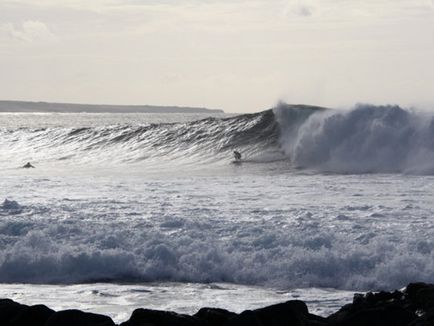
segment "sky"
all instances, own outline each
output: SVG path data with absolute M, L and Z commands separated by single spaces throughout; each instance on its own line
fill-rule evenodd
M 348 107 L 357 103 L 390 104 L 434 109 L 434 0 L 157 0 L 0 0 L 0 99 L 99 104 L 140 104 L 194 106 L 222 109 L 228 112 L 256 112 L 273 106 L 279 101 L 335 107 Z

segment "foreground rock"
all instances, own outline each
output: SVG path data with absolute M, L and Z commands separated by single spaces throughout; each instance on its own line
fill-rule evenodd
M 121 326 L 140 326 L 144 325 L 167 326 L 171 325 L 190 326 L 198 326 L 203 324 L 196 318 L 188 315 L 178 314 L 174 312 L 169 312 L 156 310 L 144 309 L 135 309 L 128 321 L 121 324 Z
M 67 310 L 54 313 L 47 321 L 44 326 L 92 326 L 113 326 L 115 325 L 111 318 L 107 316 L 96 314 L 90 313 L 86 313 L 79 310 Z
M 2 299 L 0 302 L 0 325 L 3 326 L 113 326 L 115 325 L 111 318 L 106 316 L 84 312 L 77 310 L 68 310 L 56 312 L 43 305 L 39 305 L 29 306 L 20 304 L 9 299 Z
M 340 310 L 326 318 L 310 314 L 305 303 L 298 300 L 289 301 L 254 310 L 247 310 L 239 314 L 217 308 L 202 308 L 192 316 L 173 312 L 147 309 L 136 309 L 128 320 L 120 324 L 120 326 L 278 326 L 434 326 L 434 284 L 411 283 L 402 291 L 369 293 L 365 294 L 355 294 L 352 303 L 344 306 Z M 0 299 L 0 326 L 11 326 L 31 325 L 36 326 L 111 326 L 115 325 L 111 318 L 103 315 L 88 313 L 77 310 L 66 310 L 56 312 L 43 305 L 27 306 L 8 299 Z
M 0 325 L 8 325 L 11 321 L 22 313 L 28 306 L 23 305 L 13 301 L 9 299 L 1 299 L 0 302 Z
M 306 304 L 301 301 L 296 300 L 274 305 L 259 309 L 250 311 L 250 310 L 245 311 L 230 320 L 224 325 L 231 326 L 241 325 L 239 326 L 250 325 L 258 326 L 267 325 L 271 326 L 288 325 L 294 326 L 317 325 L 326 325 L 326 320 L 321 317 L 309 314 Z
M 203 324 L 211 326 L 217 326 L 225 324 L 227 322 L 233 318 L 237 316 L 237 314 L 224 309 L 215 308 L 211 308 L 205 307 L 206 308 L 202 308 L 193 316 L 199 319 Z
M 56 312 L 49 308 L 44 305 L 35 305 L 33 306 L 28 306 L 17 315 L 15 317 L 10 323 L 10 326 L 15 326 L 36 325 L 46 325 L 47 320 Z
M 364 295 L 358 294 L 354 296 L 353 303 L 343 307 L 337 312 L 327 318 L 328 322 L 327 325 L 338 326 L 369 326 L 408 326 L 425 326 L 429 325 L 433 326 L 432 320 L 432 316 L 434 312 L 434 285 L 422 283 L 413 283 L 408 285 L 404 291 L 384 292 L 374 293 L 370 292 Z

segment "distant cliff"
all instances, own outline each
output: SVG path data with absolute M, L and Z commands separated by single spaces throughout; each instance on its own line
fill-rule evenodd
M 81 104 L 58 103 L 40 102 L 14 101 L 0 101 L 0 112 L 47 112 L 70 113 L 78 113 L 82 112 L 91 113 L 224 113 L 223 110 L 216 110 L 203 108 L 191 107 L 165 106 L 141 105 L 103 105 Z

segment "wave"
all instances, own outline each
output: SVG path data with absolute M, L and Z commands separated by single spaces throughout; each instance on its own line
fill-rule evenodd
M 162 215 L 149 220 L 137 219 L 129 221 L 119 220 L 110 220 L 103 223 L 97 219 L 89 219 L 86 211 L 75 213 L 76 218 L 53 221 L 54 209 L 35 205 L 23 207 L 22 215 L 35 214 L 38 218 L 23 220 L 12 217 L 0 207 L 0 240 L 2 247 L 0 254 L 0 282 L 51 283 L 120 282 L 192 282 L 196 283 L 223 282 L 256 285 L 267 285 L 284 288 L 319 287 L 359 290 L 400 287 L 415 280 L 433 282 L 434 257 L 430 231 L 422 230 L 414 231 L 399 237 L 395 231 L 378 234 L 364 230 L 358 236 L 354 233 L 309 223 L 302 224 L 292 223 L 290 227 L 282 227 L 281 221 L 271 221 L 265 224 L 254 220 L 230 222 L 226 219 L 215 221 L 195 219 L 194 214 L 207 214 L 206 210 L 192 210 L 192 218 L 178 218 L 168 215 Z M 362 228 L 366 221 L 362 220 L 353 225 Z M 302 210 L 303 218 L 310 219 L 310 213 Z
M 185 123 L 168 123 L 137 125 L 121 125 L 80 128 L 51 128 L 35 129 L 21 128 L 10 130 L 4 128 L 0 130 L 0 146 L 6 162 L 26 162 L 66 161 L 76 165 L 91 164 L 155 163 L 160 164 L 169 162 L 206 163 L 226 162 L 234 149 L 239 150 L 251 162 L 267 163 L 285 159 L 294 167 L 332 173 L 389 173 L 434 174 L 434 114 L 405 109 L 395 106 L 360 105 L 348 110 L 338 110 L 302 105 L 279 104 L 276 108 L 253 114 L 246 114 L 228 118 L 211 118 Z
M 434 174 L 434 114 L 425 112 L 425 113 L 408 110 L 395 106 L 359 105 L 350 110 L 320 110 L 295 125 L 287 123 L 294 121 L 293 117 L 288 118 L 288 110 L 277 108 L 275 112 L 282 128 L 280 140 L 281 147 L 293 164 L 299 167 L 337 173 L 392 173 L 399 172 L 419 174 Z
M 260 113 L 241 115 L 225 119 L 211 118 L 185 123 L 166 123 L 139 125 L 119 125 L 98 127 L 76 128 L 48 128 L 36 129 L 20 128 L 13 130 L 4 128 L 0 130 L 0 147 L 5 155 L 10 155 L 13 161 L 19 162 L 32 160 L 36 162 L 57 161 L 72 161 L 76 164 L 85 164 L 98 162 L 125 163 L 149 161 L 155 160 L 159 162 L 183 159 L 198 162 L 210 160 L 217 161 L 228 157 L 234 149 L 238 149 L 250 157 L 254 157 L 259 154 L 278 147 L 279 128 L 271 109 Z

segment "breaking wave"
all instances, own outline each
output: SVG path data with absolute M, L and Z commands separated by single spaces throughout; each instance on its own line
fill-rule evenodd
M 185 123 L 166 123 L 139 125 L 120 125 L 82 128 L 0 129 L 0 148 L 6 161 L 15 164 L 27 161 L 37 162 L 60 161 L 76 165 L 85 164 L 99 164 L 102 160 L 106 164 L 152 163 L 185 162 L 196 164 L 226 162 L 234 149 L 242 151 L 244 157 L 255 162 L 265 163 L 277 160 L 286 160 L 294 167 L 334 173 L 389 173 L 434 174 L 434 114 L 413 111 L 394 106 L 359 105 L 349 110 L 334 110 L 311 106 L 279 104 L 276 108 L 257 113 L 241 115 L 228 118 L 211 118 Z
M 295 126 L 287 126 L 288 120 L 288 112 L 284 109 L 277 109 L 276 114 L 281 121 L 282 133 L 280 140 L 282 148 L 296 166 L 337 173 L 381 173 L 400 172 L 420 174 L 434 174 L 434 115 L 430 113 L 420 113 L 403 109 L 397 106 L 384 106 L 360 105 L 349 111 L 325 110 L 310 116 Z
M 0 241 L 3 248 L 0 252 L 0 282 L 52 283 L 115 282 L 158 282 L 163 281 L 205 283 L 212 282 L 226 282 L 256 285 L 269 285 L 284 288 L 315 287 L 331 287 L 341 289 L 371 289 L 400 287 L 414 280 L 432 282 L 434 265 L 431 234 L 425 235 L 423 229 L 415 237 L 369 233 L 359 236 L 325 227 L 307 223 L 303 225 L 289 224 L 285 227 L 278 221 L 258 225 L 258 221 L 244 222 L 229 222 L 226 218 L 219 223 L 214 223 L 206 219 L 178 218 L 159 216 L 159 223 L 148 220 L 102 222 L 88 219 L 84 222 L 73 218 L 53 223 L 52 218 L 40 218 L 36 221 L 9 219 L 0 222 Z

